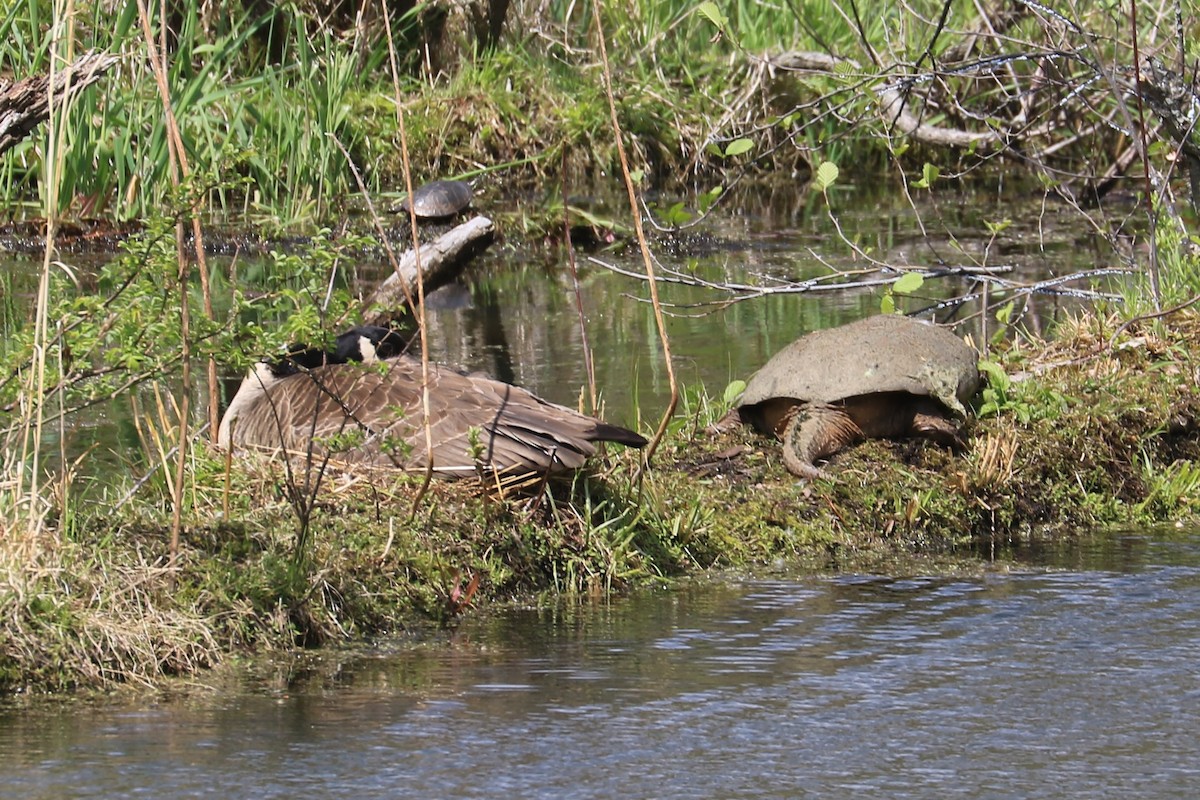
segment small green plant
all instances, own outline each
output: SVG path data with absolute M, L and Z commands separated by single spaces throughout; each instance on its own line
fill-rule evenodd
M 834 163 L 829 161 L 825 161 L 820 164 L 814 174 L 812 182 L 812 186 L 816 191 L 825 192 L 837 181 L 840 173 L 838 166 Z
M 1010 377 L 1000 365 L 995 362 L 984 359 L 979 362 L 979 369 L 986 379 L 986 384 L 981 393 L 981 402 L 976 412 L 982 418 L 991 416 L 1012 415 L 1019 423 L 1028 424 L 1033 418 L 1032 408 L 1029 403 L 1016 392 L 1015 385 Z
M 744 393 L 746 386 L 746 381 L 739 379 L 735 379 L 728 384 L 725 388 L 722 395 L 723 403 L 727 406 L 732 406 L 737 399 Z
M 483 430 L 478 426 L 470 426 L 467 433 L 468 454 L 472 461 L 476 466 L 477 471 L 482 475 L 484 469 L 486 452 L 483 443 Z
M 1147 515 L 1154 519 L 1176 516 L 1182 511 L 1192 511 L 1200 497 L 1200 463 L 1179 460 L 1162 467 L 1156 467 L 1153 459 L 1144 452 L 1142 475 L 1147 485 L 1146 497 L 1137 505 L 1136 510 L 1139 515 Z
M 911 184 L 912 188 L 919 189 L 930 189 L 936 181 L 940 175 L 940 169 L 935 165 L 927 162 L 923 165 L 921 178 Z

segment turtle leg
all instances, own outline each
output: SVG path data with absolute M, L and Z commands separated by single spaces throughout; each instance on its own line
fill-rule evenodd
M 813 462 L 827 457 L 864 438 L 863 431 L 844 409 L 826 404 L 805 404 L 796 406 L 781 436 L 784 462 L 789 471 L 800 477 L 811 480 L 821 476 L 821 472 Z
M 709 425 L 706 431 L 709 435 L 714 435 L 723 434 L 733 430 L 741 426 L 745 421 L 741 415 L 739 407 L 734 407 L 719 420 Z
M 937 404 L 925 399 L 915 407 L 911 425 L 910 435 L 926 438 L 960 453 L 967 449 L 967 445 L 956 422 L 947 416 L 945 411 Z

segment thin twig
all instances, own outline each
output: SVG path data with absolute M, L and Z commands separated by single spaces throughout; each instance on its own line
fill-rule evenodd
M 563 203 L 564 243 L 567 254 L 575 300 L 589 394 L 589 404 L 588 413 L 594 414 L 598 412 L 598 403 L 593 354 L 591 350 L 587 332 L 586 319 L 580 287 L 576 259 L 571 238 L 570 207 L 567 201 L 567 149 L 564 145 L 562 153 L 561 181 L 562 181 L 561 191 Z

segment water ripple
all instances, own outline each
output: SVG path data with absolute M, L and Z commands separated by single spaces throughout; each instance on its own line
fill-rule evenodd
M 126 711 L 93 707 L 0 718 L 0 776 L 4 798 L 182 797 L 305 797 L 738 798 L 824 797 L 923 798 L 1195 797 L 1200 781 L 1200 542 L 1184 537 L 1123 548 L 1119 564 L 1100 564 L 1085 553 L 1072 556 L 1087 568 L 1032 569 L 970 578 L 850 576 L 753 581 L 646 596 L 557 616 L 530 610 L 462 632 L 463 645 L 391 651 L 342 672 L 335 687 Z

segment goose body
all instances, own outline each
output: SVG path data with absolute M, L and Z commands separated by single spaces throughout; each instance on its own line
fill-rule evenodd
M 645 446 L 646 440 L 637 433 L 548 402 L 523 389 L 482 375 L 464 374 L 439 365 L 429 364 L 429 413 L 432 448 L 427 446 L 422 395 L 422 368 L 419 359 L 398 353 L 397 336 L 386 329 L 364 327 L 343 333 L 334 352 L 298 351 L 278 362 L 261 362 L 245 379 L 222 419 L 218 444 L 298 453 L 315 452 L 343 461 L 378 467 L 424 469 L 432 451 L 434 473 L 448 478 L 475 475 L 482 468 L 506 474 L 562 472 L 581 468 L 599 441 L 611 441 L 635 447 Z

